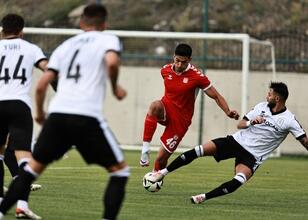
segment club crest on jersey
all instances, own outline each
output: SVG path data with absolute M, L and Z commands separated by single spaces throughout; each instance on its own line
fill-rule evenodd
M 282 126 L 284 123 L 284 118 L 280 118 L 277 120 L 277 124 L 280 126 Z
M 183 80 L 183 83 L 188 83 L 188 78 L 186 76 Z
M 172 75 L 168 75 L 168 79 L 171 80 L 172 80 Z

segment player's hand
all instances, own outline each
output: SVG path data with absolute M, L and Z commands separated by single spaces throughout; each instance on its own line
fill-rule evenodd
M 114 91 L 114 94 L 117 99 L 120 100 L 124 99 L 126 97 L 127 93 L 125 89 L 119 85 L 117 85 Z
M 235 110 L 230 110 L 227 114 L 227 116 L 236 120 L 240 119 L 239 118 L 239 113 Z
M 45 119 L 45 113 L 43 110 L 42 112 L 38 112 L 35 118 L 35 120 L 38 124 L 42 125 L 44 123 Z
M 251 125 L 260 124 L 264 123 L 266 121 L 264 117 L 260 116 L 257 116 L 256 118 L 250 121 Z

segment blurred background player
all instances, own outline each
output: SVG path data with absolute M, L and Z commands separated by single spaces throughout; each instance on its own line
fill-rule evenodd
M 172 161 L 166 168 L 154 174 L 150 180 L 155 182 L 163 179 L 165 175 L 179 168 L 188 164 L 198 157 L 207 156 L 213 156 L 217 162 L 231 158 L 235 158 L 235 175 L 233 179 L 224 183 L 210 192 L 197 195 L 191 197 L 191 202 L 197 204 L 216 197 L 225 195 L 233 192 L 250 179 L 256 170 L 282 142 L 290 132 L 308 151 L 308 139 L 305 132 L 293 114 L 286 108 L 286 102 L 289 93 L 286 84 L 279 82 L 272 82 L 269 87 L 269 91 L 267 95 L 267 102 L 262 102 L 258 104 L 248 113 L 244 117 L 238 124 L 238 129 L 242 129 L 233 134 L 223 138 L 218 138 L 210 141 L 191 150 L 185 152 Z
M 13 177 L 17 175 L 16 159 L 20 170 L 24 167 L 31 158 L 31 146 L 33 130 L 33 121 L 31 111 L 31 104 L 30 91 L 32 80 L 33 67 L 35 66 L 44 71 L 47 64 L 47 60 L 41 49 L 37 46 L 21 39 L 23 32 L 24 20 L 21 16 L 14 14 L 9 14 L 2 18 L 2 38 L 0 42 L 0 119 L 1 123 L 0 132 L 0 143 L 1 147 L 0 164 L 0 200 L 3 196 L 3 182 L 4 176 L 3 159 L 3 155 L 7 141 L 6 162 Z M 30 185 L 23 193 L 19 195 L 19 199 L 16 210 L 16 218 L 42 219 L 28 208 L 28 199 L 30 191 Z
M 106 79 L 110 79 L 113 93 L 117 99 L 121 100 L 126 96 L 126 92 L 117 82 L 120 60 L 119 54 L 121 50 L 120 41 L 116 36 L 102 32 L 105 28 L 107 12 L 104 6 L 93 3 L 85 8 L 80 21 L 80 27 L 84 32 L 67 40 L 54 50 L 50 59 L 47 70 L 39 80 L 36 91 L 37 122 L 44 125 L 35 145 L 33 153 L 33 159 L 21 170 L 21 174 L 13 180 L 11 185 L 0 206 L 0 216 L 6 213 L 19 197 L 44 170 L 52 162 L 59 159 L 74 145 L 87 163 L 95 163 L 106 168 L 110 175 L 104 196 L 104 208 L 103 219 L 116 219 L 124 197 L 126 184 L 130 172 L 118 143 L 102 116 L 103 99 L 105 95 Z M 49 115 L 46 121 L 43 107 L 48 83 L 52 82 L 59 75 L 58 90 L 49 106 Z
M 159 170 L 166 167 L 168 159 L 175 150 L 190 126 L 194 111 L 194 105 L 198 90 L 201 89 L 206 95 L 215 100 L 217 104 L 225 113 L 229 117 L 238 120 L 239 114 L 234 110 L 230 110 L 228 105 L 223 96 L 219 94 L 219 93 L 204 74 L 198 69 L 190 63 L 192 59 L 192 48 L 186 44 L 179 44 L 175 49 L 173 59 L 173 63 L 165 65 L 161 70 L 161 74 L 164 81 L 165 93 L 161 100 L 157 100 L 151 103 L 144 123 L 143 144 L 140 161 L 140 166 L 149 166 L 149 162 L 150 144 L 158 123 L 166 127 L 161 137 L 161 141 L 162 147 L 160 148 L 155 161 L 154 170 Z

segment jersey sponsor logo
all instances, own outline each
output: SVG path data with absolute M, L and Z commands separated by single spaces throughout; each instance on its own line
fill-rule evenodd
M 275 124 L 272 123 L 268 121 L 265 121 L 264 124 L 273 128 L 277 131 L 278 131 L 278 129 Z
M 188 83 L 188 78 L 186 76 L 183 80 L 183 83 Z
M 172 80 L 172 75 L 168 75 L 168 79 L 171 80 Z
M 264 124 L 273 128 L 277 131 L 278 131 L 278 127 L 273 123 L 272 123 L 267 120 L 266 121 L 265 119 Z M 261 114 L 260 112 L 259 116 L 263 117 L 267 116 L 266 115 L 265 111 L 261 111 Z M 278 121 L 280 120 L 281 125 L 283 123 L 283 119 L 281 118 L 279 118 L 277 122 L 277 124 L 279 124 Z

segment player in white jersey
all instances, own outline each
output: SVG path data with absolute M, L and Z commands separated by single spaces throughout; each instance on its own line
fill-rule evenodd
M 150 180 L 154 181 L 158 181 L 164 178 L 164 176 L 180 167 L 188 164 L 198 157 L 207 156 L 213 156 L 218 161 L 231 158 L 235 158 L 235 175 L 233 179 L 224 183 L 210 192 L 197 195 L 191 197 L 192 203 L 201 203 L 209 199 L 228 194 L 233 192 L 250 179 L 256 170 L 268 157 L 271 152 L 277 148 L 290 132 L 308 151 L 308 140 L 305 132 L 295 117 L 286 107 L 286 101 L 288 97 L 288 89 L 285 83 L 279 82 L 272 82 L 269 87 L 270 88 L 267 97 L 267 102 L 263 102 L 258 104 L 248 113 L 244 117 L 238 124 L 239 131 L 232 135 L 222 138 L 217 138 L 186 152 L 179 156 L 166 168 L 155 173 Z
M 33 121 L 31 111 L 31 106 L 30 89 L 32 81 L 33 67 L 35 66 L 44 71 L 47 64 L 47 60 L 41 49 L 37 46 L 21 39 L 23 33 L 24 21 L 21 16 L 14 14 L 8 14 L 2 18 L 2 38 L 0 41 L 0 119 L 1 123 L 0 132 L 0 144 L 1 148 L 0 155 L 0 199 L 3 199 L 3 180 L 4 176 L 3 161 L 3 154 L 7 142 L 6 155 L 6 163 L 10 170 L 12 175 L 16 175 L 18 171 L 16 163 L 16 158 L 20 169 L 31 159 L 31 147 L 33 127 Z M 28 204 L 29 190 L 20 195 L 16 211 L 16 217 L 20 218 L 41 219 L 35 214 L 29 209 Z
M 104 196 L 104 219 L 115 219 L 120 209 L 125 193 L 125 186 L 130 172 L 118 143 L 101 114 L 106 84 L 106 80 L 110 77 L 113 93 L 119 101 L 126 96 L 126 91 L 117 84 L 117 79 L 120 62 L 119 55 L 121 48 L 118 37 L 102 32 L 105 28 L 107 12 L 104 6 L 97 4 L 93 4 L 86 7 L 80 21 L 80 26 L 85 32 L 71 38 L 60 45 L 52 54 L 48 65 L 48 69 L 40 79 L 36 90 L 37 122 L 44 124 L 33 151 L 33 159 L 22 170 L 19 175 L 12 183 L 0 206 L 0 216 L 6 213 L 18 198 L 19 193 L 23 192 L 43 171 L 50 163 L 60 158 L 74 145 L 87 163 L 95 163 L 106 168 L 110 176 Z M 56 94 L 49 106 L 49 115 L 46 121 L 43 106 L 47 85 L 58 76 L 59 80 Z

